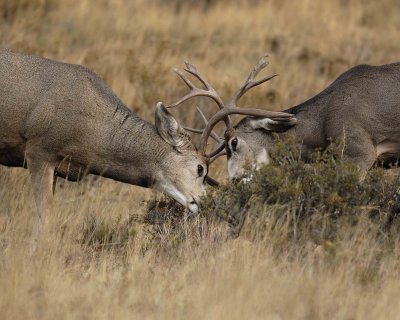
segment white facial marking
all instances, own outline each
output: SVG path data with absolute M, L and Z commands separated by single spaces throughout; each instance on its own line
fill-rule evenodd
M 270 158 L 266 149 L 262 148 L 260 152 L 255 156 L 253 165 L 252 166 L 254 170 L 259 170 L 262 166 L 270 163 Z M 243 176 L 245 172 L 243 168 L 236 162 L 238 161 L 233 161 L 232 158 L 228 160 L 228 174 L 230 179 L 238 178 Z M 244 180 L 245 183 L 250 181 L 253 177 L 254 176 L 250 175 L 241 179 Z
M 163 193 L 164 193 L 173 198 L 181 204 L 185 206 L 187 206 L 187 204 L 186 197 L 179 191 L 170 183 L 164 179 L 160 179 L 161 181 L 154 186 L 155 189 Z
M 197 214 L 199 209 L 198 206 L 198 204 L 196 203 L 192 203 L 194 204 L 189 204 L 188 207 L 189 211 L 193 214 Z
M 235 164 L 233 160 L 232 162 L 232 159 L 229 159 L 228 162 L 228 174 L 230 179 L 233 179 L 242 175 L 243 169 L 239 170 L 233 165 Z
M 181 192 L 173 185 L 169 182 L 163 177 L 162 177 L 158 183 L 153 188 L 171 197 L 184 206 L 188 208 L 191 213 L 196 214 L 197 214 L 199 209 L 198 204 L 199 200 L 195 197 L 191 196 L 190 198 L 186 198 L 184 194 Z M 203 185 L 201 187 L 203 195 L 205 192 L 205 188 Z
M 267 152 L 265 148 L 263 148 L 261 152 L 256 156 L 256 167 L 255 167 L 257 170 L 261 168 L 263 165 L 268 164 L 270 163 L 270 159 Z

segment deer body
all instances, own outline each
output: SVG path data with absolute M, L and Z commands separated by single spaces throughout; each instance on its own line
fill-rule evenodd
M 388 164 L 400 158 L 400 63 L 380 66 L 359 65 L 349 70 L 337 78 L 330 86 L 314 97 L 299 105 L 283 111 L 294 116 L 295 121 L 288 123 L 272 120 L 266 117 L 262 118 L 247 117 L 243 119 L 226 135 L 229 173 L 232 179 L 238 179 L 244 172 L 244 163 L 249 162 L 254 164 L 258 167 L 269 162 L 269 154 L 274 144 L 274 131 L 282 140 L 288 135 L 293 135 L 302 145 L 302 156 L 307 159 L 312 151 L 316 149 L 325 149 L 332 140 L 344 138 L 344 155 L 355 162 L 361 170 L 362 175 L 378 160 Z M 259 156 L 266 153 L 266 157 Z
M 187 133 L 179 125 L 160 102 L 157 106 L 156 117 L 156 126 L 146 122 L 125 106 L 101 78 L 89 70 L 81 66 L 58 62 L 43 58 L 21 54 L 5 49 L 0 49 L 0 164 L 15 167 L 27 167 L 30 173 L 37 210 L 37 220 L 34 227 L 34 239 L 39 237 L 42 212 L 50 210 L 52 194 L 57 176 L 74 181 L 80 180 L 87 174 L 94 174 L 131 184 L 155 189 L 164 192 L 186 206 L 193 212 L 197 212 L 198 200 L 204 189 L 203 185 L 207 171 L 205 159 L 193 146 Z
M 55 173 L 71 180 L 79 180 L 88 173 L 111 175 L 110 178 L 118 178 L 118 170 L 128 166 L 126 159 L 140 167 L 147 159 L 142 159 L 153 155 L 145 148 L 156 143 L 162 144 L 162 140 L 156 133 L 154 128 L 125 107 L 104 83 L 94 74 L 82 67 L 66 65 L 37 57 L 20 56 L 23 60 L 15 61 L 3 54 L 0 58 L 1 115 L 0 120 L 0 162 L 4 165 L 20 167 L 24 165 L 25 155 L 30 153 L 30 149 L 34 148 L 50 161 L 57 162 Z M 135 184 L 134 172 L 124 171 L 119 178 Z M 149 137 L 149 144 L 137 144 L 133 137 L 142 135 Z M 41 72 L 34 72 L 37 67 Z M 115 162 L 120 162 L 115 169 Z M 107 171 L 110 166 L 113 172 Z

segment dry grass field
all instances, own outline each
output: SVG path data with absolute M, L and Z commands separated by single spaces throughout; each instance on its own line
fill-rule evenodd
M 201 215 L 185 222 L 171 202 L 163 215 L 153 220 L 147 213 L 148 201 L 157 197 L 162 208 L 162 197 L 150 191 L 104 179 L 89 178 L 80 183 L 61 182 L 57 187 L 54 213 L 48 220 L 41 247 L 33 258 L 28 255 L 29 240 L 34 210 L 28 175 L 25 170 L 0 167 L 0 319 L 315 319 L 400 319 L 400 228 L 393 210 L 398 173 L 386 174 L 377 169 L 372 171 L 364 186 L 358 186 L 351 170 L 346 164 L 334 164 L 329 159 L 316 165 L 311 182 L 301 164 L 290 167 L 265 169 L 251 186 L 226 185 L 209 195 Z M 187 90 L 172 71 L 172 67 L 182 67 L 184 60 L 192 61 L 226 100 L 239 86 L 252 66 L 262 54 L 268 53 L 270 64 L 265 73 L 280 73 L 279 77 L 249 93 L 240 104 L 279 110 L 301 102 L 322 90 L 341 73 L 357 63 L 382 64 L 400 60 L 400 3 L 396 0 L 279 1 L 235 0 L 169 0 L 62 0 L 0 0 L 0 45 L 72 63 L 83 64 L 102 76 L 127 105 L 144 118 L 153 123 L 155 103 L 160 100 L 170 103 Z M 191 105 L 187 104 L 173 112 L 181 121 L 191 125 L 202 124 Z M 226 180 L 224 159 L 220 159 L 212 169 L 213 175 Z M 249 215 L 238 238 L 234 235 L 246 209 Z M 210 115 L 216 106 L 199 99 L 198 103 Z M 214 210 L 216 199 L 222 203 Z

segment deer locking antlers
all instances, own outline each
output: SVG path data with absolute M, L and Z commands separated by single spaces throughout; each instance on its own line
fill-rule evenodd
M 185 127 L 188 131 L 201 134 L 199 149 L 211 164 L 217 157 L 224 154 L 225 140 L 217 135 L 213 130 L 217 123 L 223 121 L 225 124 L 225 133 L 233 128 L 233 120 L 229 115 L 244 115 L 256 117 L 267 117 L 271 119 L 275 119 L 280 121 L 293 120 L 293 115 L 287 113 L 263 110 L 252 108 L 240 108 L 236 105 L 240 99 L 246 92 L 255 87 L 274 78 L 278 75 L 276 74 L 258 80 L 254 80 L 260 71 L 268 65 L 266 58 L 268 56 L 263 56 L 254 67 L 243 84 L 231 98 L 228 103 L 224 103 L 216 91 L 209 83 L 199 72 L 196 67 L 188 62 L 185 62 L 185 66 L 184 70 L 195 77 L 204 85 L 205 89 L 196 87 L 187 77 L 184 73 L 177 69 L 173 69 L 190 89 L 189 93 L 184 96 L 167 108 L 173 108 L 194 97 L 203 96 L 211 98 L 217 105 L 219 109 L 208 121 L 199 108 L 198 111 L 201 115 L 205 123 L 204 129 L 197 129 Z M 213 138 L 217 143 L 216 147 L 210 153 L 206 153 L 207 143 L 209 137 Z

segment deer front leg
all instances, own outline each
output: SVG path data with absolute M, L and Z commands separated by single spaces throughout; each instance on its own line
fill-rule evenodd
M 359 181 L 362 182 L 364 181 L 367 175 L 368 171 L 376 160 L 377 156 L 376 149 L 371 141 L 366 137 L 351 137 L 352 139 L 348 141 L 344 149 L 344 157 L 349 159 L 355 163 L 359 170 Z
M 36 216 L 33 224 L 30 248 L 31 255 L 36 251 L 38 242 L 40 238 L 42 227 L 42 217 L 48 217 L 52 209 L 53 196 L 53 192 L 55 184 L 55 177 L 54 172 L 55 166 L 50 162 L 41 160 L 36 157 L 31 157 L 27 156 L 27 163 L 31 178 L 31 182 L 36 209 Z

